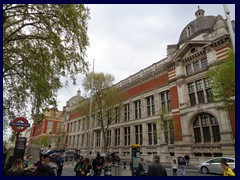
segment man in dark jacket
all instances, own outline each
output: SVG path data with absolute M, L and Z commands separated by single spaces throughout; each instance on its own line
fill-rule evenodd
M 148 172 L 148 176 L 167 176 L 167 174 L 166 170 L 160 163 L 160 159 L 158 155 L 155 155 L 153 161 L 154 161 L 149 167 Z
M 57 158 L 56 162 L 57 166 L 57 176 L 61 176 L 62 175 L 63 167 L 64 160 L 63 159 L 63 153 L 60 153 Z

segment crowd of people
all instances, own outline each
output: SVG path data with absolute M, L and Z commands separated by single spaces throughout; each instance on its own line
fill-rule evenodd
M 63 153 L 59 153 L 57 157 L 55 164 L 55 166 L 51 166 L 49 165 L 50 161 L 49 155 L 45 154 L 40 154 L 40 160 L 34 163 L 32 161 L 32 155 L 28 155 L 24 161 L 21 159 L 15 159 L 11 166 L 6 169 L 4 174 L 7 176 L 62 176 L 63 166 L 64 162 Z M 74 168 L 74 170 L 76 174 L 76 176 L 100 176 L 103 171 L 105 176 L 111 176 L 112 168 L 113 164 L 119 164 L 120 160 L 119 156 L 115 153 L 107 154 L 104 156 L 100 156 L 100 153 L 97 153 L 97 155 L 95 159 L 91 160 L 87 158 L 80 157 L 77 162 Z
M 17 159 L 13 162 L 12 166 L 5 171 L 5 176 L 61 176 L 63 168 L 64 160 L 61 152 L 56 159 L 56 166 L 53 167 L 49 165 L 50 159 L 46 154 L 40 154 L 40 160 L 34 163 L 32 161 L 32 156 L 28 155 L 24 161 L 21 159 Z M 111 171 L 112 173 L 112 168 L 114 164 L 119 164 L 120 160 L 119 156 L 115 153 L 110 154 L 106 154 L 102 157 L 98 152 L 97 156 L 92 160 L 85 158 L 81 156 L 76 164 L 75 163 L 74 170 L 77 176 L 102 176 L 100 175 L 108 176 L 112 176 Z M 167 172 L 164 166 L 160 162 L 160 158 L 158 155 L 154 155 L 153 162 L 150 164 L 146 163 L 143 158 L 141 158 L 135 175 L 138 176 L 167 176 Z M 186 166 L 189 166 L 190 162 L 190 158 L 188 154 L 184 156 L 180 156 L 176 159 L 173 159 L 171 167 L 172 167 L 172 175 L 177 177 L 177 171 L 179 170 L 181 176 L 185 176 Z M 225 161 L 221 161 L 223 176 L 235 176 L 235 173 Z

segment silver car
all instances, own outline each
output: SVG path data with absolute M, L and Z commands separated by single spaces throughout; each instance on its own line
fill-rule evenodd
M 204 174 L 211 173 L 213 173 L 222 174 L 222 170 L 221 161 L 226 161 L 229 166 L 234 170 L 235 170 L 235 159 L 230 157 L 216 157 L 214 158 L 213 158 L 201 163 L 198 167 L 198 170 Z

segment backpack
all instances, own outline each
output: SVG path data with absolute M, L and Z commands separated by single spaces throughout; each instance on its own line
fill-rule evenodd
M 186 165 L 186 162 L 184 158 L 183 157 L 179 157 L 178 160 L 178 164 L 181 165 Z

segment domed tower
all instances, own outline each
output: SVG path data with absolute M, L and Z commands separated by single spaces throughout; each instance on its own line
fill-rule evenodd
M 198 10 L 195 13 L 196 19 L 192 21 L 182 30 L 178 43 L 180 45 L 191 39 L 192 39 L 200 35 L 200 34 L 207 33 L 211 32 L 213 29 L 213 27 L 216 22 L 216 16 L 205 16 L 205 11 L 198 6 Z

